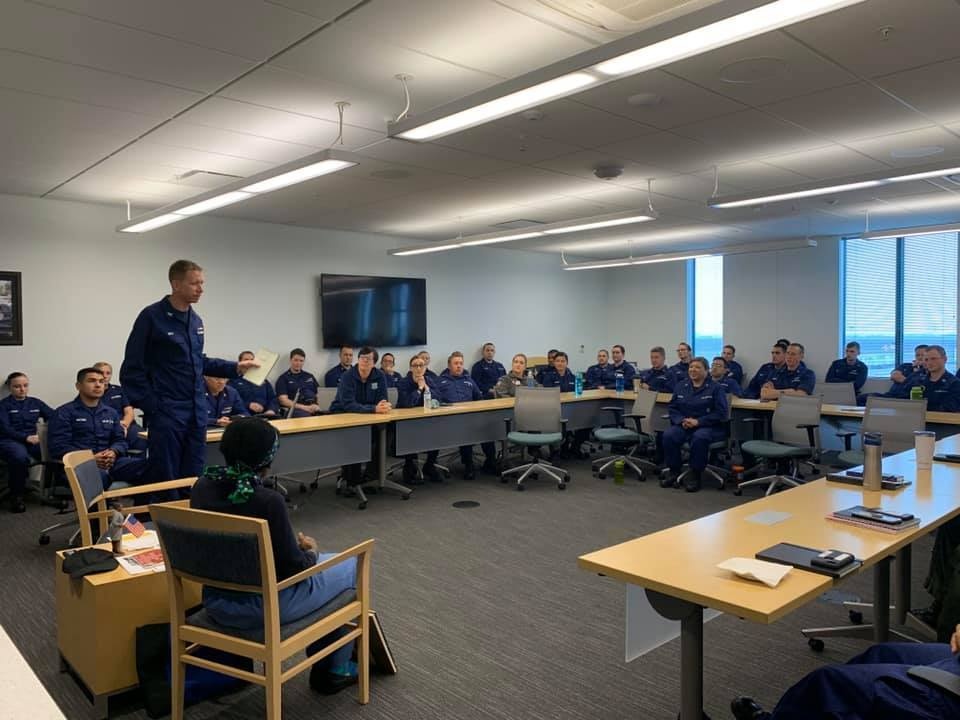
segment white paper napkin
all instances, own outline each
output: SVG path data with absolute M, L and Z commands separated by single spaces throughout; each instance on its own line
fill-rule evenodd
M 733 557 L 717 565 L 719 569 L 730 571 L 740 577 L 750 580 L 761 582 L 772 588 L 776 587 L 782 580 L 792 570 L 791 566 L 784 565 L 751 558 Z

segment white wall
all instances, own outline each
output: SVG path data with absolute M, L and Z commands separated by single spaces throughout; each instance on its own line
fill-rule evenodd
M 126 338 L 138 310 L 167 293 L 166 268 L 178 257 L 190 258 L 206 268 L 206 294 L 196 308 L 205 321 L 207 353 L 232 358 L 241 349 L 262 345 L 284 352 L 297 345 L 308 351 L 307 368 L 319 375 L 336 363 L 335 351 L 323 350 L 319 326 L 318 280 L 321 272 L 422 277 L 427 279 L 429 345 L 435 370 L 444 367 L 447 353 L 458 348 L 470 358 L 478 357 L 481 342 L 495 341 L 499 359 L 508 365 L 511 353 L 543 354 L 554 345 L 569 351 L 573 368 L 581 369 L 593 362 L 593 350 L 605 341 L 606 277 L 601 273 L 563 272 L 557 259 L 550 255 L 481 248 L 407 258 L 388 257 L 385 249 L 410 242 L 387 237 L 201 217 L 142 235 L 117 234 L 113 228 L 123 220 L 120 209 L 86 204 L 0 195 L 0 269 L 23 273 L 24 346 L 0 348 L 0 374 L 21 369 L 31 375 L 32 393 L 55 405 L 73 397 L 73 376 L 77 368 L 104 359 L 119 369 Z M 394 349 L 403 368 L 414 348 Z M 577 355 L 582 344 L 587 355 Z

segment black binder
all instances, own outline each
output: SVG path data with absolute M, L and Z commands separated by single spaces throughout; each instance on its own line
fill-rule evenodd
M 858 570 L 862 565 L 862 560 L 856 559 L 848 565 L 838 569 L 833 569 L 811 564 L 810 560 L 820 554 L 824 550 L 805 547 L 789 543 L 781 543 L 758 552 L 755 557 L 758 559 L 792 566 L 800 569 L 830 576 L 836 578 L 843 577 Z

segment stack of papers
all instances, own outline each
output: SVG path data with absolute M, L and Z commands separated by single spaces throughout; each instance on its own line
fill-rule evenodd
M 793 570 L 790 566 L 749 558 L 733 557 L 717 565 L 719 569 L 730 571 L 739 577 L 763 583 L 773 589 Z
M 161 572 L 165 572 L 165 560 L 161 550 L 158 547 L 131 555 L 116 556 L 117 561 L 126 571 L 132 575 Z

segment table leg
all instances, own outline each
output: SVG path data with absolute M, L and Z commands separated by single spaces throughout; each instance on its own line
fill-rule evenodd
M 377 453 L 379 469 L 378 472 L 378 486 L 381 490 L 386 489 L 391 489 L 399 492 L 404 500 L 408 499 L 413 491 L 409 488 L 387 478 L 386 460 L 387 456 L 387 424 L 381 424 L 377 426 L 378 437 L 377 446 Z
M 890 620 L 890 567 L 892 559 L 887 557 L 878 562 L 874 569 L 874 583 L 873 604 L 874 622 L 873 626 L 875 642 L 885 642 L 889 640 Z
M 703 607 L 692 603 L 647 589 L 646 593 L 652 607 L 666 619 L 681 621 L 681 698 L 679 720 L 703 720 Z
M 899 550 L 896 556 L 896 574 L 894 588 L 894 604 L 896 615 L 894 621 L 896 625 L 904 625 L 907 620 L 907 615 L 911 607 L 911 589 L 912 559 L 911 544 Z
M 93 713 L 96 720 L 107 720 L 109 716 L 109 695 L 93 695 Z

